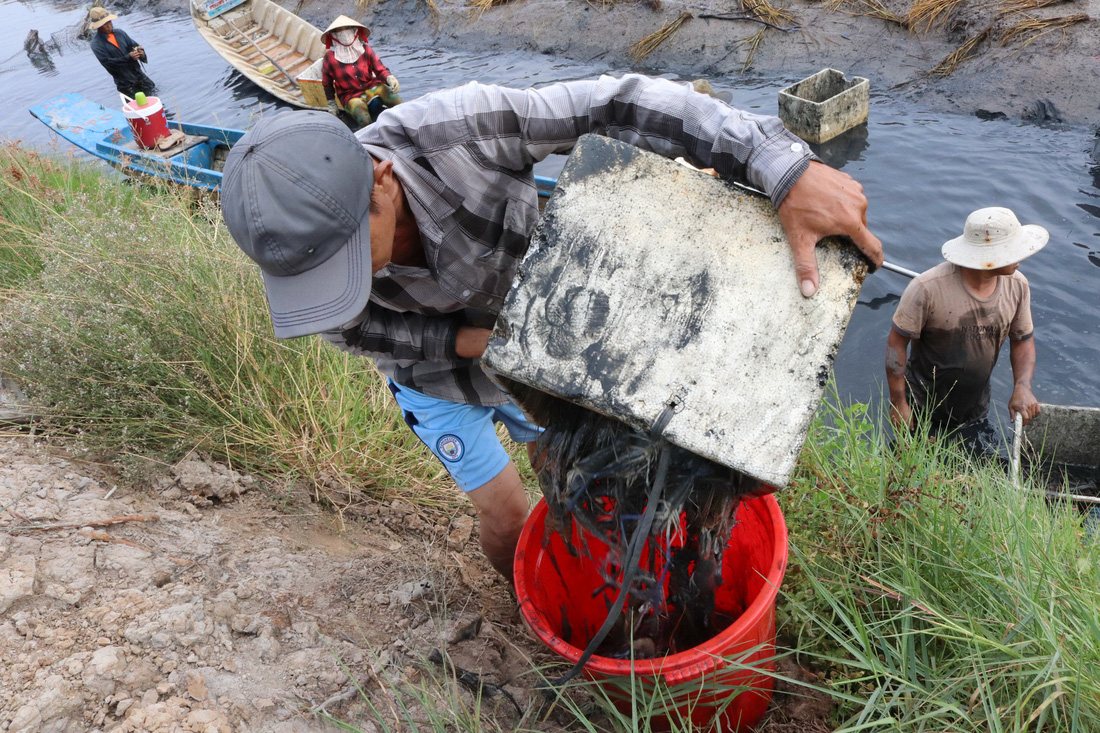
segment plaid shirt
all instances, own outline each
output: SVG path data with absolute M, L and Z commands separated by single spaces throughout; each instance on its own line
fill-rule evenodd
M 632 75 L 556 84 L 537 89 L 517 90 L 474 83 L 424 96 L 385 111 L 376 122 L 356 133 L 368 152 L 379 160 L 391 160 L 418 226 L 429 267 L 389 265 L 374 275 L 370 303 L 361 324 L 349 330 L 328 332 L 323 338 L 352 353 L 373 356 L 379 369 L 397 383 L 437 398 L 465 404 L 500 405 L 509 400 L 473 359 L 458 358 L 453 348 L 458 327 L 464 324 L 492 328 L 540 216 L 531 165 L 553 153 L 566 153 L 585 132 L 602 134 L 670 157 L 683 156 L 697 166 L 715 168 L 721 175 L 750 183 L 769 193 L 776 207 L 813 158 L 807 145 L 785 130 L 779 119 L 738 110 L 710 97 L 693 92 L 688 84 Z
M 336 60 L 334 53 L 330 49 L 323 58 L 322 67 L 322 80 L 326 95 L 335 92 L 341 104 L 357 94 L 377 84 L 384 84 L 390 72 L 370 45 L 365 45 L 365 52 L 352 64 L 344 64 Z

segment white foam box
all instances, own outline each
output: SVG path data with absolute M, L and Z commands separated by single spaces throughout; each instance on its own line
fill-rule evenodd
M 851 243 L 830 237 L 817 246 L 821 288 L 810 300 L 800 294 L 785 233 L 770 201 L 676 162 L 607 138 L 592 135 L 581 138 L 566 164 L 501 311 L 481 363 L 536 421 L 544 423 L 579 406 L 649 431 L 668 406 L 674 411 L 662 434 L 668 441 L 782 489 L 788 482 L 827 383 L 835 357 L 868 269 L 866 262 Z

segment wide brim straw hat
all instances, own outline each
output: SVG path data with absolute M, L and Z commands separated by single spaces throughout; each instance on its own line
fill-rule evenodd
M 117 15 L 108 12 L 105 8 L 99 7 L 94 7 L 89 10 L 88 19 L 88 27 L 94 30 L 99 28 L 109 22 L 119 18 Z
M 1017 263 L 1042 249 L 1048 241 L 1049 235 L 1046 229 L 1037 225 L 1021 225 L 1014 213 L 1009 209 L 1001 207 L 990 207 L 977 210 L 969 215 L 965 223 L 963 235 L 947 241 L 941 251 L 944 258 L 955 265 L 978 270 L 991 270 Z
M 321 34 L 322 41 L 327 41 L 329 34 L 333 31 L 349 27 L 361 28 L 369 35 L 369 28 L 357 21 L 345 15 L 339 15 Z

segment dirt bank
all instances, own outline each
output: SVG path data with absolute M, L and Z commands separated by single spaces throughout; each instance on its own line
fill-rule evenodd
M 775 25 L 796 29 L 785 32 L 753 21 L 702 18 L 707 14 L 745 14 L 737 0 L 717 0 L 689 4 L 665 1 L 604 3 L 575 0 L 520 0 L 480 12 L 468 4 L 438 0 L 382 0 L 361 11 L 350 0 L 283 2 L 322 29 L 340 12 L 360 18 L 373 28 L 373 44 L 383 52 L 387 43 L 490 53 L 517 49 L 648 72 L 673 72 L 688 78 L 707 77 L 729 87 L 745 80 L 801 78 L 828 66 L 870 79 L 872 94 L 905 97 L 937 111 L 998 116 L 1044 123 L 1100 125 L 1100 26 L 1100 0 L 956 0 L 834 0 L 776 0 L 774 6 L 791 13 Z M 670 38 L 637 64 L 631 60 L 630 47 L 686 12 L 691 15 Z M 929 74 L 970 41 L 977 41 L 968 57 L 947 75 Z M 130 0 L 160 10 L 185 10 L 187 0 Z M 912 31 L 899 21 L 919 11 L 940 11 L 931 24 L 916 21 Z M 1080 21 L 1060 29 L 1057 18 Z M 758 6 L 763 0 L 750 0 L 746 5 Z
M 437 33 L 424 4 L 418 0 L 389 0 L 372 6 L 362 17 L 375 29 L 375 44 L 383 48 L 386 42 L 446 44 L 469 50 L 523 49 L 585 61 L 596 59 L 614 66 L 645 71 L 672 71 L 689 78 L 705 76 L 733 86 L 741 78 L 802 78 L 827 66 L 870 79 L 872 94 L 899 95 L 945 112 L 1003 114 L 1009 118 L 1094 125 L 1100 122 L 1100 48 L 1097 44 L 1100 0 L 1069 0 L 1025 13 L 1005 11 L 1007 4 L 963 0 L 934 28 L 913 33 L 895 22 L 868 16 L 873 6 L 901 18 L 915 6 L 912 0 L 849 0 L 842 5 L 802 0 L 775 0 L 774 5 L 793 14 L 782 26 L 799 28 L 786 33 L 755 22 L 699 18 L 704 14 L 745 13 L 734 0 L 685 4 L 655 1 L 660 11 L 645 3 L 587 3 L 574 0 L 521 1 L 486 11 L 478 17 L 443 4 Z M 1091 20 L 1036 35 L 1020 35 L 1003 47 L 998 42 L 1005 31 L 1029 18 L 1047 19 L 1087 14 Z M 631 64 L 630 47 L 687 11 L 693 16 L 654 52 L 637 64 Z M 312 0 L 301 12 L 323 27 L 338 12 L 353 12 L 354 6 L 344 0 Z M 943 77 L 927 73 L 988 27 L 987 38 L 975 46 L 974 56 Z M 763 30 L 762 36 L 746 71 L 753 37 Z
M 117 486 L 110 466 L 77 461 L 48 441 L 9 433 L 0 439 L 0 731 L 11 733 L 238 731 L 273 733 L 337 730 L 320 716 L 322 710 L 372 733 L 385 721 L 391 730 L 437 730 L 436 720 L 461 720 L 463 709 L 476 712 L 482 723 L 451 730 L 574 730 L 569 717 L 536 692 L 536 668 L 551 661 L 550 655 L 524 632 L 513 598 L 477 551 L 477 523 L 465 509 L 450 512 L 369 499 L 342 517 L 312 501 L 309 491 L 298 485 L 265 485 L 221 465 L 193 456 L 134 490 Z M 824 730 L 831 703 L 819 694 L 777 695 L 765 733 Z M 457 668 L 480 676 L 467 688 L 430 658 L 438 650 Z M 784 661 L 783 674 L 808 680 L 806 671 Z M 429 691 L 419 697 L 405 693 L 411 686 Z

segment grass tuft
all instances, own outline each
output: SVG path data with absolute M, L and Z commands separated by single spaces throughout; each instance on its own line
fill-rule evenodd
M 842 730 L 1063 731 L 1094 731 L 1100 716 L 1100 550 L 1089 534 L 1083 517 L 1070 507 L 1047 504 L 1037 491 L 1015 489 L 998 463 L 972 461 L 949 443 L 929 439 L 925 428 L 889 449 L 862 404 L 844 408 L 826 407 L 825 419 L 815 423 L 794 485 L 783 499 L 793 555 L 780 604 L 782 631 L 797 639 L 801 662 L 827 670 L 832 692 L 841 702 Z
M 914 31 L 923 30 L 927 31 L 944 26 L 957 8 L 964 0 L 916 0 L 911 7 L 905 17 L 905 26 Z
M 1088 22 L 1091 18 L 1086 14 L 1075 14 L 1071 15 L 1049 18 L 1037 18 L 1028 16 L 1023 20 L 1008 27 L 998 36 L 998 45 L 1005 46 L 1015 42 L 1020 42 L 1021 49 L 1027 46 L 1044 35 L 1057 30 L 1061 30 L 1080 23 Z
M 666 24 L 660 29 L 636 42 L 628 51 L 634 63 L 638 63 L 649 55 L 668 39 L 687 21 L 693 17 L 690 12 L 684 11 L 675 19 Z
M 440 468 L 420 447 L 392 407 L 384 381 L 367 360 L 347 356 L 316 338 L 281 341 L 273 337 L 259 273 L 229 238 L 216 207 L 209 202 L 195 204 L 186 193 L 135 186 L 82 165 L 57 163 L 9 144 L 0 149 L 0 214 L 0 282 L 3 312 L 0 321 L 0 371 L 15 376 L 44 414 L 48 428 L 73 434 L 86 450 L 172 462 L 197 449 L 251 470 L 303 476 L 340 507 L 354 504 L 363 491 L 380 496 L 395 492 L 414 500 L 429 501 L 428 487 L 440 478 Z
M 993 25 L 991 24 L 965 42 L 957 49 L 946 57 L 935 67 L 927 72 L 931 75 L 946 76 L 954 72 L 961 63 L 975 56 L 977 47 L 992 35 Z

